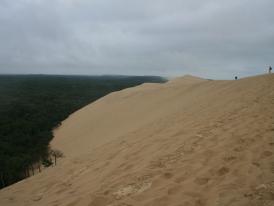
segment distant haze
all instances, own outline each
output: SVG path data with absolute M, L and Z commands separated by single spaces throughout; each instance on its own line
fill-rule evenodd
M 91 74 L 157 75 L 170 76 L 189 74 L 212 78 L 231 78 L 235 75 L 246 76 L 266 72 L 269 65 L 274 65 L 274 0 L 268 0 L 140 0 L 136 1 L 124 0 L 0 0 L 0 73 L 71 74 Z

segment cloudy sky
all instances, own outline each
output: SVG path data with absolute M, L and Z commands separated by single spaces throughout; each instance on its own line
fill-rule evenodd
M 170 76 L 190 74 L 211 78 L 224 78 L 229 79 L 235 75 L 246 76 L 265 72 L 270 64 L 274 66 L 274 0 L 268 0 L 115 0 L 0 0 L 0 73 L 71 74 L 113 74 L 136 75 L 157 75 Z

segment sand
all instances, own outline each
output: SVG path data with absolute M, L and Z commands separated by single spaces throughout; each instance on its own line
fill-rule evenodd
M 146 84 L 112 93 L 87 106 L 76 112 L 63 122 L 60 128 L 55 130 L 55 137 L 51 143 L 52 147 L 62 150 L 65 157 L 58 161 L 58 165 L 45 170 L 41 173 L 4 189 L 0 191 L 0 206 L 30 206 L 34 205 L 45 206 L 164 206 L 270 206 L 274 205 L 274 74 L 246 78 L 235 81 L 212 81 L 190 76 L 181 77 L 170 81 L 164 84 Z

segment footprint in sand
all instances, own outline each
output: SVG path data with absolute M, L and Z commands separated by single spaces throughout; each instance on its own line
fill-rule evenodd
M 156 160 L 158 161 L 153 161 L 151 162 L 149 167 L 150 169 L 165 168 L 166 166 L 165 162 L 162 160 Z
M 199 185 L 203 185 L 207 184 L 210 179 L 205 177 L 201 178 L 196 178 L 194 181 L 195 183 Z
M 7 199 L 10 201 L 14 201 L 15 199 L 15 197 L 8 197 Z
M 43 198 L 43 194 L 39 194 L 32 197 L 33 202 L 34 201 L 38 201 L 42 199 Z
M 245 148 L 242 146 L 237 146 L 239 147 L 235 147 L 233 150 L 236 152 L 242 152 Z
M 163 175 L 165 179 L 169 179 L 173 177 L 173 174 L 169 172 L 164 173 Z
M 126 163 L 121 164 L 119 167 L 119 168 L 123 169 L 125 171 L 129 170 L 134 167 L 134 165 Z
M 152 183 L 150 182 L 142 182 L 140 183 L 134 183 L 126 186 L 113 193 L 114 196 L 116 200 L 119 200 L 127 196 L 129 196 L 133 194 L 141 193 L 147 190 L 151 187 Z
M 251 163 L 257 167 L 260 167 L 260 163 L 254 161 L 254 162 Z
M 227 155 L 229 156 L 226 156 L 222 159 L 226 162 L 229 162 L 234 160 L 238 158 L 237 157 L 232 155 Z
M 261 156 L 262 158 L 266 158 L 272 156 L 273 153 L 270 151 L 266 151 L 262 152 Z
M 225 167 L 220 168 L 217 172 L 217 174 L 220 176 L 222 176 L 226 174 L 230 171 L 229 168 Z

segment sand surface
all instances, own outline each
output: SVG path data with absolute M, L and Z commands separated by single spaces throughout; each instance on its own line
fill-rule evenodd
M 55 132 L 55 137 L 52 142 L 52 147 L 60 149 L 66 157 L 59 161 L 57 166 L 48 169 L 39 174 L 11 186 L 0 191 L 0 206 L 31 206 L 35 205 L 44 206 L 176 206 L 274 206 L 274 74 L 247 78 L 235 81 L 213 81 L 187 76 L 172 80 L 164 84 L 146 84 L 112 93 L 72 114 Z

